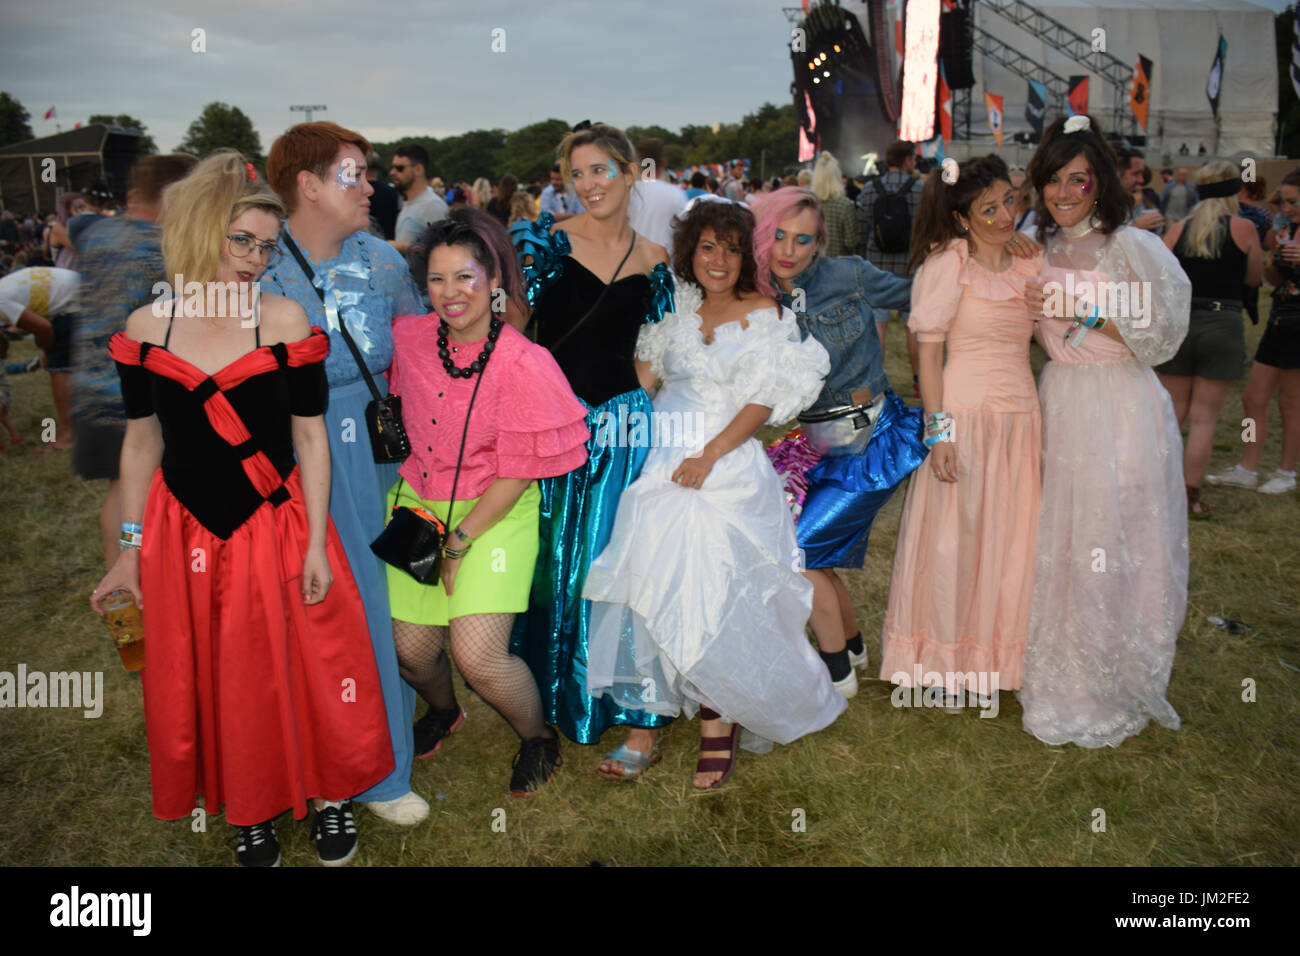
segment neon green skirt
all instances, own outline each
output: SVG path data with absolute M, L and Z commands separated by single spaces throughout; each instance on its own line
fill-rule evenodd
M 451 619 L 476 614 L 520 613 L 527 609 L 539 543 L 539 514 L 540 494 L 534 481 L 504 517 L 474 542 L 470 552 L 461 560 L 453 586 L 453 593 L 449 599 L 441 581 L 422 585 L 405 572 L 386 565 L 392 618 L 405 622 L 426 625 L 447 625 Z M 447 513 L 447 501 L 432 502 L 419 498 L 409 484 L 400 481 L 387 493 L 388 514 L 394 506 L 394 497 L 400 486 L 400 506 L 423 506 L 444 521 Z M 455 502 L 449 529 L 454 529 L 472 510 L 478 499 Z

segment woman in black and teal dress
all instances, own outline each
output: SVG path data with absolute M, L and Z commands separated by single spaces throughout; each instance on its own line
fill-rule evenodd
M 634 779 L 659 758 L 658 729 L 671 721 L 665 716 L 617 707 L 607 697 L 595 701 L 585 693 L 590 605 L 581 595 L 588 567 L 608 542 L 620 493 L 638 477 L 649 450 L 648 431 L 653 406 L 634 365 L 636 341 L 643 322 L 659 320 L 672 306 L 672 283 L 666 250 L 635 233 L 627 221 L 627 206 L 635 173 L 635 154 L 624 132 L 597 123 L 569 134 L 557 150 L 563 173 L 586 210 L 566 221 L 561 231 L 545 213 L 536 223 L 517 223 L 512 232 L 522 263 L 539 344 L 549 348 L 576 395 L 588 409 L 588 463 L 567 475 L 539 482 L 542 494 L 539 550 L 529 612 L 517 619 L 511 649 L 529 663 L 540 689 L 547 719 L 575 742 L 593 745 L 612 724 L 630 725 L 629 738 L 602 761 L 599 773 L 614 780 Z

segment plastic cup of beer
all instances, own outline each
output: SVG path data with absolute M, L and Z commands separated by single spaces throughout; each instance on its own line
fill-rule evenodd
M 143 668 L 145 659 L 141 613 L 132 593 L 128 589 L 120 588 L 113 591 L 99 603 L 104 612 L 104 619 L 125 670 L 137 671 Z

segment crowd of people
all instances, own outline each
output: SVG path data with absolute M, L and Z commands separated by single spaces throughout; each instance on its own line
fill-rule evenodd
M 52 376 L 59 431 L 78 475 L 106 484 L 100 520 L 107 569 L 90 603 L 125 588 L 143 609 L 147 661 L 142 677 L 155 815 L 168 820 L 225 807 L 243 866 L 278 865 L 277 816 L 308 816 L 321 863 L 344 864 L 357 852 L 357 803 L 391 824 L 419 824 L 430 806 L 411 786 L 412 760 L 433 756 L 464 721 L 451 664 L 520 737 L 507 791 L 535 795 L 561 766 L 561 739 L 597 745 L 616 724 L 627 732 L 593 769 L 612 781 L 635 781 L 660 761 L 664 726 L 700 715 L 700 752 L 692 787 L 715 790 L 733 777 L 741 748 L 761 753 L 827 727 L 845 710 L 871 657 L 844 574 L 862 568 L 878 510 L 907 481 L 875 676 L 954 712 L 968 693 L 988 712 L 1001 691 L 1019 692 L 1025 730 L 1048 743 L 1113 748 L 1148 725 L 1180 726 L 1165 693 L 1188 600 L 1188 516 L 1205 512 L 1201 482 L 1255 487 L 1266 403 L 1280 390 L 1285 435 L 1281 467 L 1260 491 L 1293 490 L 1300 426 L 1296 323 L 1300 305 L 1300 169 L 1283 179 L 1277 213 L 1231 164 L 1211 162 L 1152 196 L 1140 155 L 1114 149 L 1087 115 L 1052 123 L 1026 169 L 990 155 L 918 176 L 915 144 L 890 144 L 883 173 L 857 183 L 823 153 L 801 182 L 747 180 L 741 163 L 720 182 L 670 183 L 660 140 L 632 144 L 619 128 L 584 122 L 559 143 L 548 183 L 442 183 L 421 146 L 400 145 L 386 169 L 365 137 L 328 121 L 294 125 L 274 142 L 262 174 L 240 154 L 146 156 L 137 163 L 121 214 L 67 199 L 41 241 L 64 260 L 0 277 L 6 335 L 33 334 Z M 1243 400 L 1261 430 L 1233 470 L 1206 476 L 1213 431 L 1229 383 L 1245 374 L 1244 315 L 1263 277 L 1275 286 L 1273 309 Z M 883 367 L 885 331 L 895 315 L 905 326 L 917 405 L 895 394 Z M 196 288 L 254 289 L 252 311 L 191 293 Z M 796 419 L 799 427 L 765 449 L 755 433 Z M 1029 362 L 1035 340 L 1050 358 L 1036 386 Z

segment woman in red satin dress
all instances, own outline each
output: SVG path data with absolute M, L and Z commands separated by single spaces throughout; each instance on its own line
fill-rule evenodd
M 242 865 L 279 865 L 274 818 L 288 809 L 305 818 L 308 798 L 317 798 L 313 834 L 321 863 L 338 866 L 355 854 L 357 839 L 348 799 L 391 772 L 393 757 L 363 607 L 328 512 L 329 456 L 323 416 L 328 394 L 324 368 L 328 339 L 291 299 L 257 294 L 256 281 L 274 251 L 284 207 L 239 155 L 228 152 L 212 156 L 165 193 L 163 249 L 168 275 L 183 277 L 172 298 L 135 311 L 109 345 L 119 370 L 128 425 L 122 452 L 123 551 L 91 600 L 125 586 L 142 607 L 147 662 L 142 674 L 155 815 L 166 820 L 190 815 L 200 794 L 208 813 L 224 812 L 240 832 L 236 857 Z

